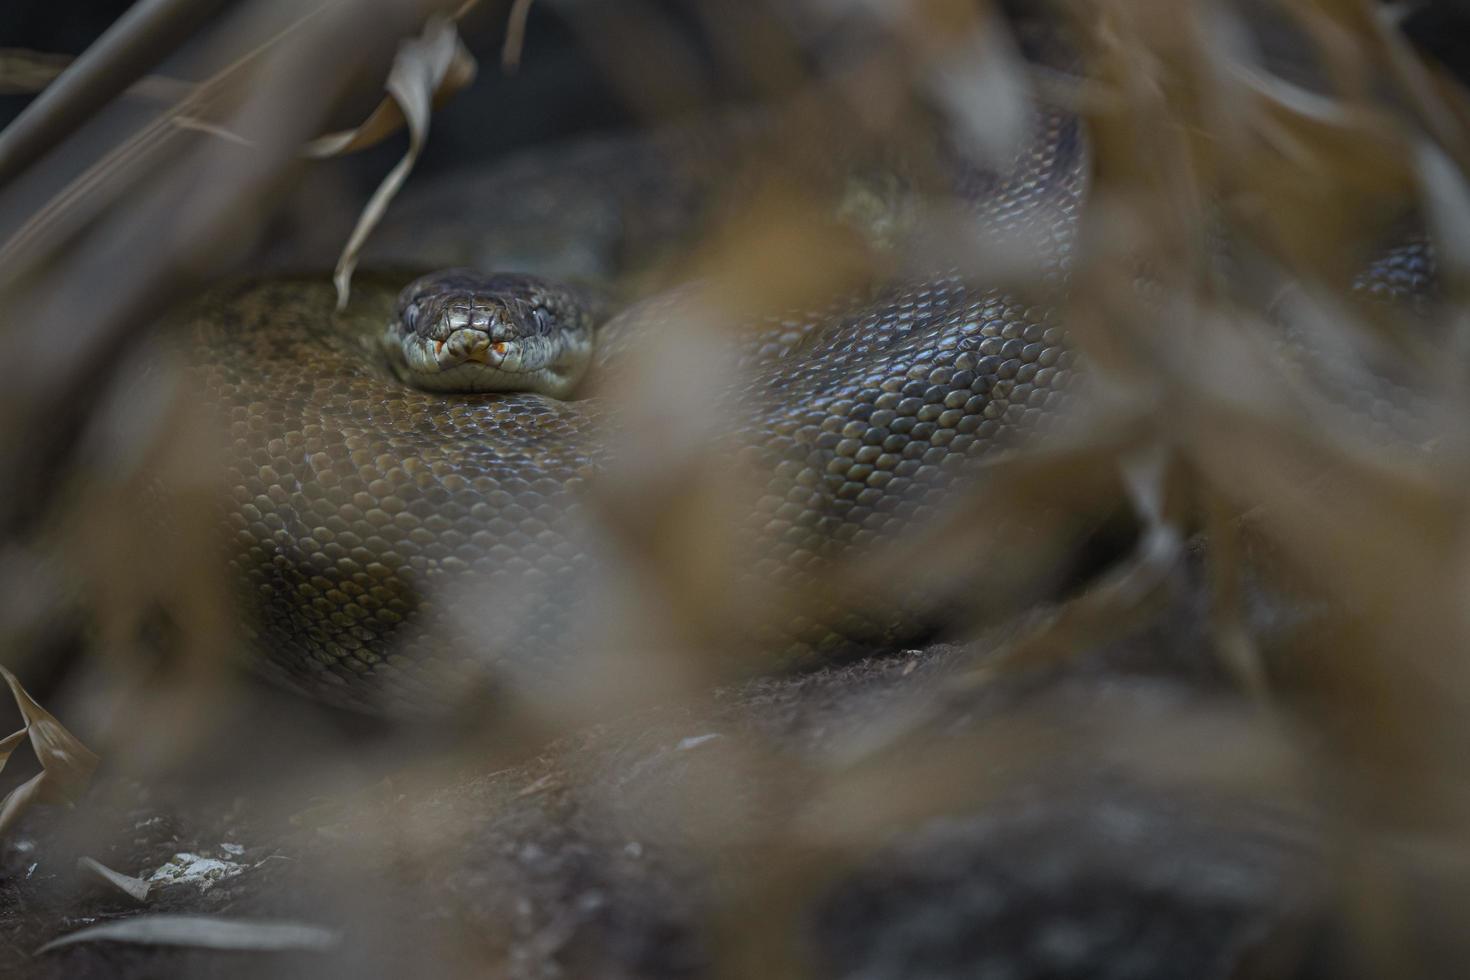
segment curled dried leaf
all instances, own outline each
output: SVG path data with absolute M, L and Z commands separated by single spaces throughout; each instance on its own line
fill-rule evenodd
M 352 129 L 325 134 L 307 144 L 303 149 L 303 155 L 313 159 L 323 159 L 347 154 L 371 147 L 399 131 L 408 120 L 400 103 L 390 96 L 383 99 L 360 125 Z M 436 108 L 443 105 L 456 93 L 472 82 L 477 72 L 477 62 L 456 35 L 456 45 L 442 78 L 437 80 L 432 91 L 432 106 Z M 398 57 L 405 57 L 401 50 Z
M 100 759 L 28 694 L 12 672 L 0 665 L 0 673 L 9 687 L 26 727 L 0 741 L 0 769 L 24 736 L 28 738 L 43 771 L 9 793 L 0 803 L 0 835 L 33 803 L 70 805 L 76 802 L 88 786 Z
M 374 144 L 406 121 L 411 143 L 398 164 L 389 172 L 365 206 L 333 272 L 340 308 L 344 308 L 350 294 L 350 281 L 362 247 L 413 168 L 427 137 L 430 115 L 438 99 L 460 89 L 474 77 L 476 63 L 448 18 L 432 17 L 420 35 L 401 44 L 385 85 L 389 96 L 358 130 L 323 137 L 307 147 L 307 155 L 330 156 Z

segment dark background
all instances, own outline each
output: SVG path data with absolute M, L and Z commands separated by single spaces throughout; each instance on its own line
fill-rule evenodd
M 508 4 L 486 1 L 459 24 L 462 36 L 480 64 L 476 81 L 435 113 L 431 138 L 416 170 L 420 174 L 578 133 L 623 128 L 637 122 L 637 114 L 587 50 L 588 37 L 576 35 L 549 2 L 532 4 L 520 67 L 513 75 L 503 71 L 500 62 Z M 20 48 L 47 54 L 78 55 L 132 5 L 122 0 L 101 0 L 91 3 L 59 3 L 54 0 L 0 0 L 0 48 Z M 749 100 L 756 95 L 745 79 L 716 70 L 701 26 L 686 2 L 663 0 L 645 5 L 700 68 L 700 89 L 689 105 Z M 402 153 L 404 136 L 355 156 L 351 169 L 373 185 Z M 335 124 L 344 128 L 356 124 L 382 92 L 366 92 L 345 106 Z M 0 127 L 15 117 L 31 99 L 26 95 L 0 94 Z M 234 3 L 219 3 L 216 18 L 227 14 Z
M 436 112 L 431 137 L 416 171 L 421 175 L 574 134 L 627 127 L 641 119 L 586 45 L 603 42 L 575 32 L 550 1 L 542 0 L 531 5 L 521 65 L 515 74 L 506 74 L 499 63 L 508 4 L 486 0 L 460 24 L 463 37 L 480 64 L 476 82 Z M 18 48 L 50 54 L 78 55 L 132 5 L 124 0 L 61 3 L 56 0 L 0 0 L 0 48 Z M 693 0 L 653 0 L 640 5 L 698 69 L 698 92 L 674 93 L 671 104 L 693 107 L 753 100 L 773 94 L 768 84 L 756 85 L 746 72 L 723 70 Z M 1404 6 L 1403 30 L 1415 44 L 1445 64 L 1463 80 L 1470 81 L 1470 5 L 1461 0 L 1430 0 Z M 354 157 L 346 172 L 370 188 L 402 154 L 402 136 Z M 335 121 L 344 128 L 354 124 L 381 93 L 366 92 Z M 28 95 L 0 94 L 0 127 L 9 122 L 29 101 Z M 226 15 L 234 3 L 224 1 L 213 16 Z

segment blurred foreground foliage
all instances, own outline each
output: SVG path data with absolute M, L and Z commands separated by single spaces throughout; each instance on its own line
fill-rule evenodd
M 803 112 L 837 113 L 882 147 L 921 106 L 982 153 L 1025 99 L 1058 100 L 1086 118 L 1095 174 L 1061 316 L 1101 395 L 1070 440 L 1011 460 L 917 545 L 932 560 L 992 555 L 997 579 L 954 648 L 799 677 L 720 687 L 698 650 L 664 649 L 555 703 L 505 707 L 478 732 L 405 736 L 418 755 L 384 732 L 282 706 L 236 680 L 237 636 L 218 550 L 218 440 L 187 400 L 176 369 L 144 349 L 169 307 L 207 283 L 259 265 L 317 221 L 333 229 L 309 260 L 326 276 L 372 184 L 338 162 L 304 163 L 302 148 L 371 114 L 397 46 L 455 3 L 237 3 L 138 3 L 130 32 L 98 45 L 0 138 L 0 487 L 0 657 L 110 760 L 109 784 L 50 854 L 104 847 L 134 780 L 189 786 L 206 800 L 251 800 L 248 818 L 221 804 L 182 836 L 241 831 L 266 850 L 320 855 L 279 828 L 325 828 L 353 862 L 399 876 L 365 897 L 359 870 L 318 861 L 310 880 L 360 944 L 436 975 L 543 975 L 547 963 L 585 974 L 962 975 L 999 956 L 1008 976 L 1309 976 L 1326 961 L 1362 977 L 1450 975 L 1461 960 L 1470 838 L 1467 473 L 1470 116 L 1459 85 L 1397 30 L 1398 7 L 1363 2 L 1118 0 L 1019 6 L 957 0 L 902 2 L 532 4 L 519 51 L 523 75 L 574 60 L 585 75 L 533 83 L 550 105 L 587 74 L 644 131 L 760 101 L 789 139 L 765 197 L 653 274 L 715 276 L 759 310 L 842 287 L 852 256 L 798 228 L 788 174 L 829 148 L 801 143 Z M 697 583 L 706 552 L 694 529 L 719 517 L 681 478 L 707 462 L 673 447 L 616 486 L 609 505 L 644 562 L 630 582 Z M 1056 577 L 1046 533 L 1013 541 L 1007 530 L 1131 510 L 1139 527 L 1128 551 L 1066 597 L 1036 598 Z M 450 101 L 429 124 L 485 171 L 505 149 L 464 134 L 520 95 L 510 75 L 464 120 Z M 1432 241 L 1438 279 L 1361 289 L 1361 272 L 1397 243 Z M 1135 908 L 1145 923 L 1180 918 L 1132 950 L 1176 950 L 1130 972 L 1127 941 L 1103 942 L 1098 907 Z M 495 65 L 510 7 L 487 2 L 463 15 L 470 50 Z M 235 901 L 268 910 L 286 887 L 264 874 Z M 1195 911 L 1239 943 L 1221 952 L 1193 934 Z M 706 601 L 693 584 L 669 591 L 671 621 Z M 1011 954 L 1003 937 L 1031 931 L 1055 945 Z M 432 237 L 388 210 L 382 234 Z M 55 921 L 16 926 L 21 941 L 61 931 Z M 407 174 L 405 202 L 439 175 Z M 410 929 L 423 909 L 455 926 Z M 538 53 L 538 30 L 555 31 L 561 46 Z

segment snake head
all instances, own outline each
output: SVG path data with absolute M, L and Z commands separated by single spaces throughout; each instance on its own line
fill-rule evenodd
M 483 275 L 472 270 L 451 269 L 424 276 L 409 284 L 400 295 L 396 312 L 381 338 L 394 370 L 404 382 L 429 390 L 466 392 L 529 391 L 559 398 L 569 395 L 590 363 L 595 325 L 590 307 L 575 289 L 526 274 Z

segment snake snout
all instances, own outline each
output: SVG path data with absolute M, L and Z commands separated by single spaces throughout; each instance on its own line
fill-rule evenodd
M 436 353 L 441 368 L 450 368 L 468 361 L 492 367 L 510 369 L 518 359 L 516 355 L 517 345 L 503 340 L 495 340 L 484 331 L 471 328 L 454 331 L 448 339 L 442 342 Z
M 440 344 L 438 352 L 440 363 L 446 366 L 471 361 L 489 363 L 490 338 L 482 330 L 466 328 L 453 331 L 447 339 Z

